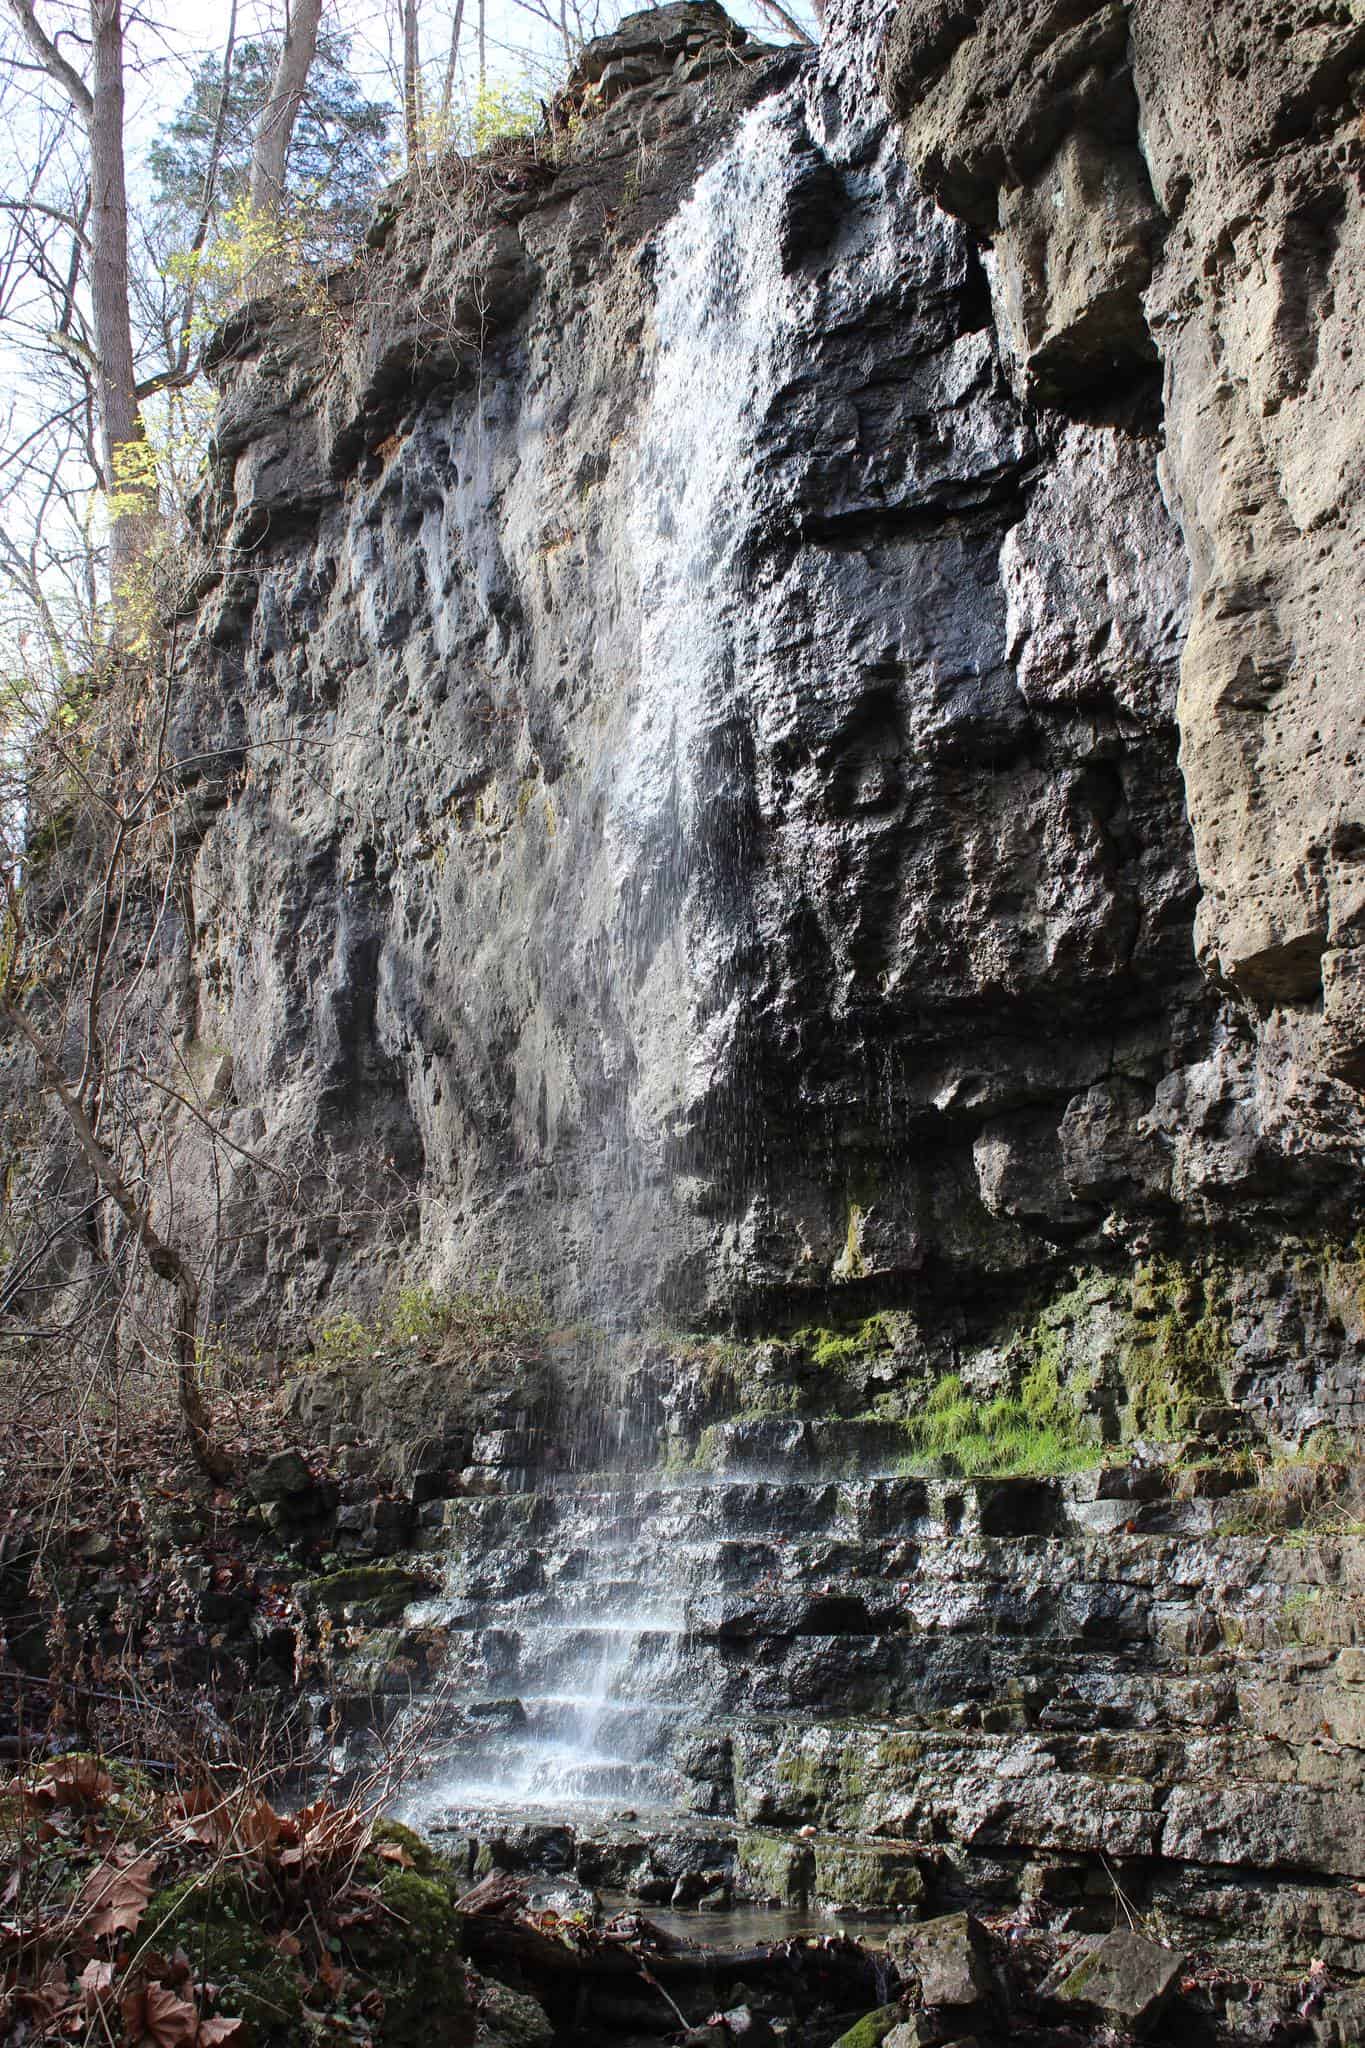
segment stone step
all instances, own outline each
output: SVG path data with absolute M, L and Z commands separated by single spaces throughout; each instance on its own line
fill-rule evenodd
M 808 1826 L 836 1834 L 857 1830 L 923 1844 L 950 1837 L 979 1850 L 1028 1850 L 1147 1857 L 1357 1876 L 1365 1837 L 1365 1795 L 1358 1766 L 1344 1775 L 1325 1770 L 1319 1783 L 1293 1776 L 1301 1756 L 1280 1742 L 1233 1734 L 1097 1736 L 928 1732 L 893 1724 L 836 1724 L 775 1719 L 735 1724 L 729 1731 L 737 1816 L 743 1825 L 782 1831 Z

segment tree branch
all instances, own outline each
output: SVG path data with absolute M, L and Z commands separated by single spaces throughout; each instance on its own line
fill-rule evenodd
M 45 72 L 61 86 L 81 119 L 88 125 L 94 113 L 93 95 L 80 74 L 63 55 L 38 21 L 32 0 L 6 0 L 11 16 Z

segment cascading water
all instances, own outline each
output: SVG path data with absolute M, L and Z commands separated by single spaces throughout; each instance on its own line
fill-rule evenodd
M 656 369 L 640 443 L 632 538 L 641 588 L 641 662 L 635 714 L 624 756 L 614 766 L 607 830 L 628 872 L 648 861 L 654 886 L 632 941 L 645 952 L 680 933 L 678 912 L 705 835 L 712 760 L 706 742 L 737 710 L 736 613 L 743 585 L 736 568 L 748 533 L 743 501 L 751 491 L 756 417 L 785 345 L 793 308 L 779 253 L 791 154 L 789 94 L 752 109 L 727 150 L 704 174 L 660 240 L 655 276 Z
M 641 618 L 638 672 L 597 791 L 618 906 L 610 957 L 600 963 L 605 1013 L 630 1011 L 629 1053 L 608 1061 L 595 1189 L 596 1263 L 584 1291 L 598 1329 L 612 1330 L 633 1236 L 649 1227 L 651 1194 L 696 1162 L 709 1184 L 762 1185 L 743 1054 L 755 999 L 752 888 L 760 852 L 752 731 L 766 712 L 757 697 L 769 650 L 757 644 L 749 599 L 765 550 L 800 544 L 803 496 L 847 467 L 845 443 L 820 448 L 810 475 L 792 455 L 787 424 L 821 382 L 812 336 L 856 328 L 863 296 L 901 308 L 918 288 L 898 207 L 904 179 L 892 139 L 856 111 L 875 97 L 859 80 L 830 97 L 810 72 L 753 108 L 655 243 L 655 350 L 651 396 L 640 427 L 629 523 Z M 759 1430 L 724 1477 L 661 1480 L 650 1419 L 609 1403 L 600 1428 L 566 1447 L 541 1492 L 449 1503 L 450 1578 L 445 1596 L 426 1616 L 447 1634 L 455 1726 L 408 1810 L 422 1824 L 472 1807 L 724 1811 L 722 1790 L 690 1787 L 678 1761 L 698 1726 L 740 1706 L 782 1709 L 791 1703 L 787 1678 L 749 1659 L 741 1614 L 795 1569 L 802 1584 L 815 1574 L 817 1614 L 845 1532 L 859 1529 L 871 1496 L 849 1497 L 798 1463 L 769 1484 L 747 1475 L 781 1468 L 783 1446 Z M 823 203 L 842 237 L 818 269 L 803 269 L 793 248 Z M 820 1555 L 789 1564 L 787 1546 L 813 1528 L 826 1531 Z
M 743 665 L 745 552 L 754 523 L 756 437 L 796 320 L 780 257 L 782 212 L 790 177 L 794 89 L 755 107 L 659 237 L 654 272 L 654 371 L 637 447 L 628 539 L 638 582 L 639 654 L 621 739 L 600 765 L 602 832 L 614 880 L 616 912 L 604 1008 L 630 1017 L 598 1111 L 599 1145 L 592 1171 L 594 1232 L 586 1291 L 595 1324 L 612 1328 L 623 1293 L 616 1279 L 651 1216 L 651 1195 L 662 1191 L 668 1208 L 679 1172 L 691 1169 L 708 1081 L 742 1022 L 743 988 L 729 963 L 742 953 L 747 920 L 743 897 L 746 805 L 750 795 Z M 706 1133 L 704 1174 L 719 1178 L 736 1169 L 744 1141 L 744 1105 L 737 1101 L 720 1137 Z
M 724 819 L 744 763 L 735 756 L 735 731 L 745 715 L 738 646 L 756 433 L 795 322 L 794 298 L 781 266 L 781 230 L 798 96 L 793 87 L 754 109 L 659 238 L 656 273 L 656 361 L 651 398 L 639 441 L 631 536 L 640 586 L 640 668 L 625 744 L 603 771 L 604 831 L 618 872 L 621 913 L 613 972 L 638 992 L 638 1009 L 678 1043 L 702 1031 L 734 1030 L 740 995 L 709 1019 L 678 1017 L 675 992 L 720 980 L 706 951 L 737 943 L 715 916 L 728 894 L 720 868 L 740 855 Z M 482 1703 L 448 1763 L 421 1791 L 418 1810 L 522 1804 L 557 1808 L 593 1802 L 655 1809 L 676 1800 L 681 1782 L 666 1757 L 700 1695 L 689 1652 L 687 1600 L 711 1589 L 710 1546 L 674 1548 L 657 1492 L 646 1510 L 631 1479 L 615 1477 L 602 1493 L 585 1477 L 560 1483 L 553 1556 L 541 1560 L 551 1587 L 502 1602 L 502 1629 L 479 1629 L 456 1561 L 448 1596 L 428 1613 L 468 1649 L 472 1693 L 504 1680 L 516 1699 Z M 669 1133 L 689 1116 L 689 1076 L 673 1058 L 674 1099 L 639 1103 L 623 1070 L 604 1110 L 595 1204 L 607 1257 L 595 1286 L 598 1324 L 611 1326 L 611 1256 L 641 1188 L 663 1171 Z M 675 990 L 671 1003 L 650 1003 L 651 980 Z M 508 1629 L 517 1637 L 511 1667 L 498 1667 Z

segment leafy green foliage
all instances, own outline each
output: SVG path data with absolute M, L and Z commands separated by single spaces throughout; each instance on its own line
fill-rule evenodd
M 539 98 L 528 83 L 512 84 L 489 80 L 484 83 L 475 94 L 470 116 L 470 137 L 475 151 L 485 150 L 498 140 L 529 138 L 539 125 L 541 114 Z
M 501 1338 L 536 1334 L 544 1328 L 544 1308 L 538 1294 L 517 1295 L 504 1290 L 489 1276 L 481 1286 L 445 1294 L 428 1286 L 404 1288 L 396 1297 L 386 1318 L 389 1331 L 397 1341 L 433 1342 L 448 1338 Z
M 314 1329 L 316 1361 L 324 1366 L 368 1357 L 395 1346 L 494 1345 L 522 1338 L 533 1339 L 544 1332 L 546 1317 L 539 1294 L 514 1294 L 500 1287 L 490 1275 L 481 1285 L 445 1293 L 428 1285 L 404 1287 L 369 1321 L 348 1310 Z

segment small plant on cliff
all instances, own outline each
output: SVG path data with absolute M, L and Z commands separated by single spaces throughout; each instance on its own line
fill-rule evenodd
M 382 1306 L 377 1314 L 367 1318 L 347 1309 L 312 1328 L 315 1362 L 328 1365 L 369 1358 L 394 1346 L 496 1345 L 520 1339 L 536 1339 L 546 1328 L 545 1308 L 538 1292 L 516 1294 L 502 1288 L 491 1274 L 479 1286 L 445 1292 L 429 1284 L 406 1286 Z
M 1045 1379 L 1027 1378 L 1018 1396 L 1002 1395 L 983 1401 L 968 1393 L 959 1375 L 949 1374 L 938 1380 L 921 1412 L 906 1425 L 912 1466 L 927 1460 L 962 1476 L 997 1476 L 1062 1473 L 1095 1464 L 1103 1456 L 1100 1446 L 1082 1435 L 1077 1414 Z
M 407 1288 L 398 1295 L 387 1317 L 388 1328 L 399 1341 L 433 1342 L 451 1338 L 504 1339 L 537 1334 L 545 1328 L 545 1308 L 538 1291 L 518 1295 L 502 1287 L 493 1275 L 487 1275 L 479 1286 L 443 1293 L 429 1286 Z
M 249 298 L 268 293 L 289 293 L 295 307 L 331 330 L 340 326 L 341 315 L 316 254 L 316 202 L 306 194 L 287 212 L 257 211 L 243 194 L 224 212 L 220 234 L 199 248 L 170 256 L 167 275 L 181 288 L 191 309 L 188 333 L 201 344 L 235 308 Z

